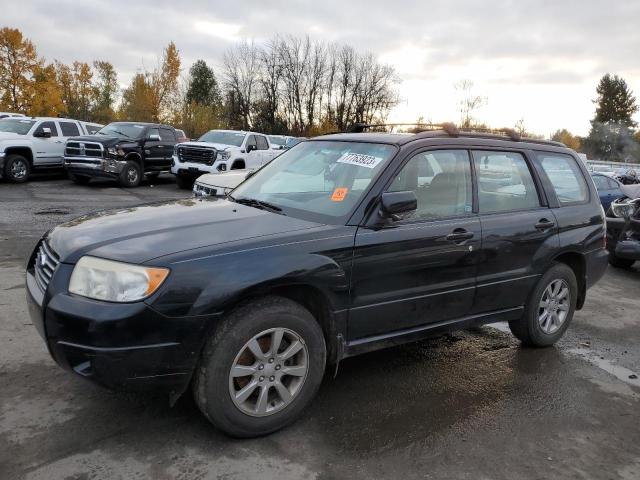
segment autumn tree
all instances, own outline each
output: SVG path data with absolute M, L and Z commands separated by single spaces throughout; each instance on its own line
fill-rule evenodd
M 150 122 L 155 121 L 157 113 L 154 109 L 153 104 L 153 96 L 154 98 L 153 88 L 148 79 L 147 75 L 138 72 L 132 79 L 130 85 L 122 92 L 122 99 L 118 115 L 121 120 L 129 121 Z
M 581 146 L 581 142 L 580 137 L 572 135 L 567 129 L 559 129 L 551 136 L 551 140 L 559 142 L 576 151 L 580 150 Z
M 115 118 L 115 104 L 118 98 L 119 92 L 119 87 L 117 79 L 117 74 L 114 67 L 110 62 L 104 61 L 94 61 L 95 79 L 92 88 L 93 101 L 92 114 L 92 120 L 99 123 L 107 123 L 111 121 Z
M 585 142 L 589 155 L 599 159 L 614 161 L 626 161 L 635 160 L 636 145 L 633 139 L 633 128 L 638 124 L 633 120 L 633 116 L 639 109 L 634 95 L 624 79 L 616 75 L 605 74 L 601 79 L 596 89 L 597 97 L 594 101 L 596 108 L 595 116 L 591 122 L 591 130 Z
M 41 69 L 42 63 L 38 58 L 35 47 L 29 39 L 24 38 L 20 30 L 6 27 L 0 29 L 0 106 L 5 110 L 28 114 L 35 94 L 34 87 L 34 74 L 43 73 Z

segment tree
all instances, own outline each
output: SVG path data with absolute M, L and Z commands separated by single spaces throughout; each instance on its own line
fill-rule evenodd
M 572 135 L 567 129 L 559 129 L 551 136 L 551 140 L 559 142 L 564 144 L 568 147 L 576 151 L 580 150 L 581 146 L 580 137 Z
M 66 113 L 66 109 L 62 98 L 62 94 L 57 77 L 55 64 L 44 65 L 40 64 L 34 69 L 32 88 L 33 93 L 29 103 L 29 114 L 36 116 L 56 116 Z
M 101 123 L 108 123 L 115 118 L 115 112 L 114 107 L 118 97 L 119 89 L 116 72 L 113 65 L 109 62 L 105 61 L 94 61 L 93 65 L 95 70 L 95 75 L 97 78 L 93 85 L 93 101 L 92 120 Z
M 5 110 L 22 113 L 28 113 L 34 96 L 34 75 L 41 72 L 42 62 L 38 60 L 36 49 L 30 40 L 24 38 L 20 30 L 6 27 L 0 29 L 0 106 Z
M 227 90 L 231 95 L 227 95 L 227 100 L 234 103 L 228 106 L 227 111 L 237 113 L 241 116 L 241 129 L 250 129 L 252 124 L 251 120 L 252 108 L 254 101 L 255 90 L 259 68 L 258 61 L 259 48 L 252 42 L 248 42 L 244 41 L 229 49 L 225 52 L 223 60 L 225 83 Z
M 638 110 L 638 106 L 632 92 L 628 86 L 625 80 L 615 75 L 606 74 L 601 79 L 596 89 L 597 97 L 594 101 L 596 108 L 595 116 L 591 122 L 591 130 L 585 142 L 587 151 L 590 155 L 599 159 L 613 161 L 631 161 L 637 156 L 632 129 L 637 125 L 632 117 Z
M 473 81 L 466 79 L 459 82 L 454 85 L 455 90 L 459 92 L 460 97 L 458 103 L 460 114 L 460 126 L 463 128 L 469 128 L 474 126 L 476 122 L 473 116 L 475 111 L 476 111 L 487 103 L 487 98 L 477 95 L 475 95 L 473 91 L 474 85 Z
M 137 73 L 133 78 L 130 85 L 123 91 L 121 104 L 118 115 L 122 120 L 146 122 L 151 122 L 155 121 L 157 113 L 154 109 L 153 102 L 154 93 L 153 88 L 148 80 L 146 75 L 142 73 Z
M 188 88 L 186 94 L 186 98 L 187 102 L 205 106 L 216 107 L 220 107 L 222 103 L 220 90 L 213 69 L 208 66 L 204 60 L 198 60 L 190 67 L 189 75 Z

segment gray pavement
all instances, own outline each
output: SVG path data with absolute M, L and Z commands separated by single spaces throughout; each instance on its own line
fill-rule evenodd
M 55 224 L 91 211 L 189 196 L 189 192 L 178 190 L 169 175 L 162 175 L 156 184 L 124 191 L 107 182 L 80 187 L 54 176 L 41 178 L 20 186 L 0 182 L 0 479 L 289 479 L 378 478 L 543 479 L 640 479 L 640 380 L 631 378 L 640 372 L 640 263 L 631 271 L 609 269 L 604 279 L 589 293 L 586 304 L 559 345 L 546 349 L 521 348 L 502 324 L 377 352 L 344 361 L 336 379 L 326 379 L 318 397 L 301 421 L 285 430 L 265 438 L 240 441 L 227 438 L 208 424 L 187 394 L 172 409 L 164 396 L 111 393 L 62 371 L 49 356 L 42 341 L 30 323 L 24 298 L 23 271 L 26 258 L 41 235 Z

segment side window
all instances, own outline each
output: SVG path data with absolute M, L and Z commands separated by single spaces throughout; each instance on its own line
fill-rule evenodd
M 606 177 L 599 175 L 595 175 L 592 177 L 595 185 L 598 191 L 606 190 L 610 189 L 609 183 Z
M 160 135 L 161 141 L 166 142 L 175 142 L 176 140 L 174 133 L 170 130 L 165 128 L 162 128 L 158 131 L 160 131 Z
M 540 206 L 539 196 L 531 173 L 523 156 L 518 153 L 510 152 L 473 151 L 473 156 L 478 179 L 478 197 L 480 213 L 492 213 L 535 208 Z
M 159 136 L 160 134 L 158 129 L 156 128 L 150 128 L 147 133 L 147 139 L 149 139 L 152 135 L 156 135 Z
M 543 152 L 537 152 L 537 158 L 552 184 L 559 202 L 561 205 L 568 204 L 586 202 L 588 198 L 588 187 L 581 171 L 574 158 L 568 155 Z
M 607 177 L 608 189 L 612 190 L 619 189 L 619 188 L 618 184 L 612 179 L 608 178 Z
M 80 134 L 78 127 L 75 123 L 69 122 L 59 122 L 60 127 L 61 129 L 61 133 L 63 137 L 68 137 L 81 135 Z
M 257 135 L 259 136 L 256 136 L 257 142 L 257 146 L 258 150 L 267 150 L 269 149 L 268 144 L 265 137 L 261 135 Z
M 50 121 L 46 121 L 44 122 L 43 122 L 38 126 L 34 132 L 34 134 L 37 133 L 42 133 L 44 128 L 50 128 L 52 137 L 57 137 L 58 135 L 58 131 L 55 122 Z
M 247 149 L 250 145 L 254 145 L 257 149 L 257 144 L 255 135 L 249 135 L 247 139 L 246 145 Z
M 468 152 L 464 150 L 438 150 L 418 153 L 408 161 L 389 187 L 388 191 L 414 191 L 416 195 L 418 206 L 413 218 L 433 219 L 464 215 L 472 213 L 472 184 L 471 167 Z

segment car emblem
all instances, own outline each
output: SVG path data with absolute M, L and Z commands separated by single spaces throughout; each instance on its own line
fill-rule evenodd
M 84 143 L 80 143 L 79 146 L 81 155 L 85 155 L 86 151 L 86 147 Z

